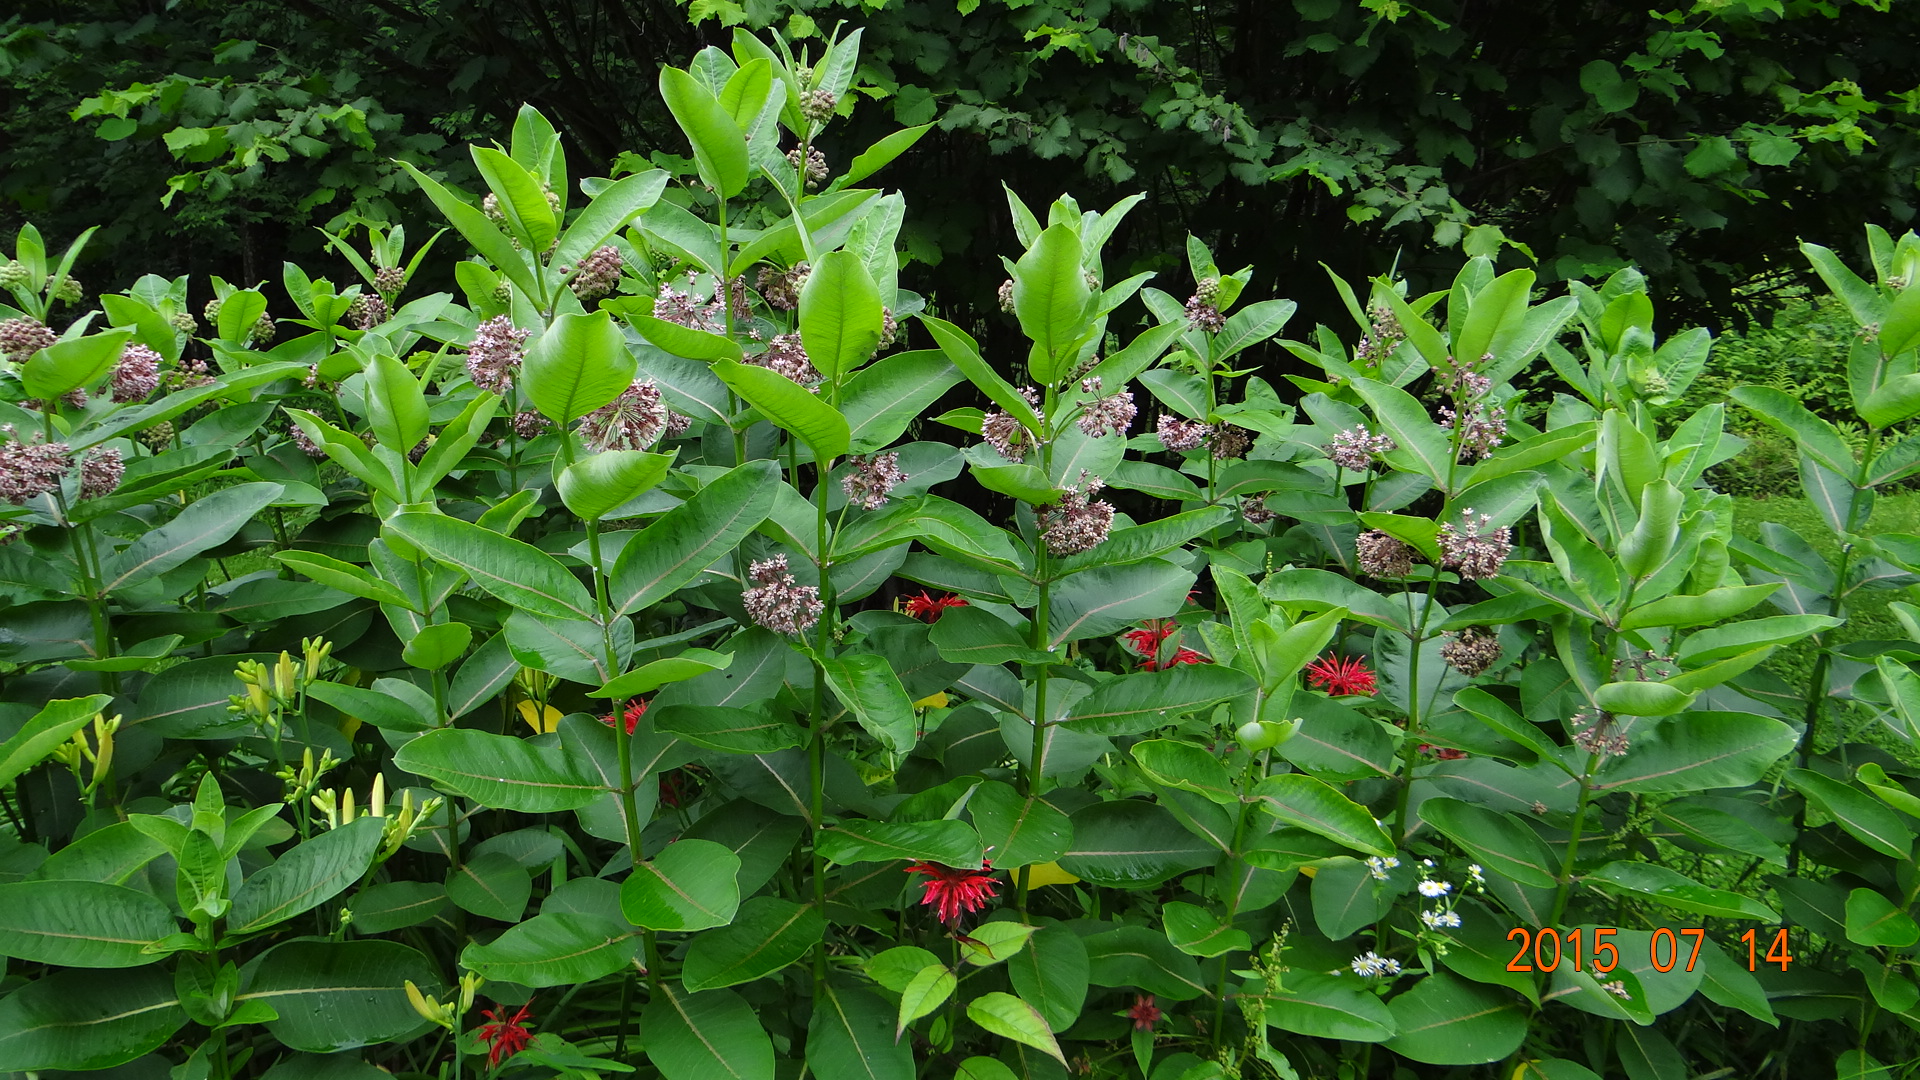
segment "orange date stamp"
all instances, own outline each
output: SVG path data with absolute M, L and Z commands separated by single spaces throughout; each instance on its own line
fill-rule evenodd
M 1518 941 L 1518 948 L 1505 970 L 1516 972 L 1555 972 L 1563 962 L 1569 962 L 1573 970 L 1603 974 L 1614 970 L 1621 962 L 1618 944 L 1612 939 L 1619 931 L 1612 927 L 1577 928 L 1563 932 L 1550 927 L 1537 929 L 1516 927 L 1507 934 L 1508 942 Z M 1695 970 L 1708 931 L 1700 928 L 1667 929 L 1654 930 L 1648 944 L 1648 961 L 1656 971 L 1669 972 L 1680 966 L 1687 972 Z M 1778 928 L 1761 953 L 1762 933 L 1750 928 L 1736 939 L 1746 946 L 1749 972 L 1766 963 L 1778 964 L 1784 972 L 1794 959 L 1789 950 L 1787 928 Z

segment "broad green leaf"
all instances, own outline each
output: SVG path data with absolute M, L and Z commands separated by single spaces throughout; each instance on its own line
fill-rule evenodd
M 679 737 L 697 746 L 726 753 L 763 754 L 801 745 L 806 733 L 789 721 L 772 719 L 760 713 L 724 706 L 698 705 L 677 703 L 664 706 L 648 716 L 656 730 Z
M 650 315 L 630 314 L 626 317 L 646 341 L 672 356 L 709 363 L 719 359 L 742 360 L 744 353 L 740 346 L 727 336 L 666 321 Z
M 1849 893 L 1846 905 L 1847 938 L 1855 944 L 1873 947 L 1906 948 L 1920 941 L 1920 927 L 1910 915 L 1896 907 L 1876 890 L 1857 887 Z
M 1741 787 L 1758 782 L 1774 764 L 1792 751 L 1798 740 L 1794 729 L 1779 721 L 1750 714 L 1694 711 L 1656 724 L 1649 732 L 1644 721 L 1631 733 L 1629 753 L 1605 762 L 1596 777 L 1596 790 L 1621 789 L 1637 792 L 1695 792 L 1718 787 Z
M 1428 976 L 1388 1003 L 1397 1034 L 1384 1045 L 1395 1052 L 1420 1063 L 1439 1065 L 1470 1065 L 1497 1061 L 1512 1053 L 1524 1040 L 1527 1030 L 1527 1013 L 1520 1000 L 1503 990 L 1462 980 L 1442 972 Z
M 891 750 L 901 752 L 911 749 L 916 741 L 917 722 L 912 705 L 897 675 L 885 657 L 870 652 L 829 658 L 823 664 L 826 680 L 833 693 L 853 714 L 860 726 Z
M 912 946 L 896 946 L 877 953 L 862 964 L 861 969 L 878 984 L 897 994 L 901 993 L 917 974 L 926 967 L 940 963 L 939 958 L 927 950 Z
M 659 994 L 648 1001 L 640 1018 L 640 1034 L 648 1058 L 667 1080 L 775 1080 L 773 1044 L 746 1001 L 730 990 L 709 990 L 693 994 L 672 982 L 661 983 Z
M 1258 994 L 1266 1004 L 1265 1023 L 1279 1029 L 1313 1037 L 1360 1042 L 1380 1042 L 1392 1037 L 1397 1027 L 1386 1003 L 1351 975 L 1302 971 L 1290 973 L 1278 989 Z M 1265 987 L 1255 983 L 1249 992 L 1265 991 Z
M 354 687 L 318 679 L 308 686 L 308 695 L 335 708 L 345 715 L 386 731 L 403 732 L 425 731 L 434 726 L 436 720 L 430 713 L 422 712 L 408 699 L 380 691 L 377 681 L 374 689 Z
M 356 894 L 351 903 L 353 926 L 362 934 L 383 934 L 437 920 L 450 925 L 452 919 L 447 913 L 448 903 L 444 886 L 439 882 L 395 881 L 370 886 Z
M 1394 846 L 1387 833 L 1369 812 L 1326 783 L 1298 772 L 1268 776 L 1256 786 L 1253 793 L 1260 807 L 1283 823 L 1305 829 L 1359 851 L 1385 857 L 1393 854 Z
M 997 868 L 1009 870 L 1028 865 L 1055 861 L 1069 849 L 1074 834 L 1068 816 L 1039 797 L 1020 796 L 1010 785 L 997 781 L 986 781 L 975 791 L 966 806 L 988 856 Z
M 798 298 L 798 326 L 807 356 L 829 382 L 837 382 L 867 361 L 877 349 L 882 332 L 883 305 L 879 289 L 859 256 L 843 249 L 822 255 L 814 264 Z
M 615 611 L 628 614 L 654 604 L 686 585 L 766 519 L 777 492 L 778 467 L 773 461 L 751 461 L 710 482 L 706 487 L 640 532 L 622 549 L 610 573 L 609 600 Z
M 1170 515 L 1142 524 L 1114 530 L 1105 541 L 1091 550 L 1060 560 L 1055 564 L 1061 576 L 1092 567 L 1127 564 L 1159 556 L 1212 531 L 1232 519 L 1233 512 L 1224 506 L 1212 506 Z
M 929 1014 L 945 1003 L 957 987 L 957 976 L 943 964 L 933 963 L 917 972 L 901 992 L 900 1006 L 895 1028 L 896 1040 L 911 1023 Z
M 814 1075 L 855 1080 L 913 1080 L 916 1073 L 911 1042 L 896 1038 L 895 1010 L 870 992 L 842 982 L 830 981 L 819 986 L 807 1032 L 806 1063 Z
M 910 148 L 934 125 L 925 124 L 892 132 L 878 140 L 867 149 L 855 157 L 848 167 L 843 183 L 854 184 L 882 168 Z
M 1844 783 L 1808 769 L 1796 768 L 1786 772 L 1785 782 L 1807 797 L 1812 804 L 1832 818 L 1840 827 L 1877 852 L 1895 859 L 1910 859 L 1913 853 L 1914 835 L 1898 814 L 1883 803 Z
M 1130 748 L 1129 754 L 1146 775 L 1161 785 L 1192 792 L 1220 805 L 1239 807 L 1240 794 L 1219 759 L 1199 746 L 1185 741 L 1169 739 L 1154 739 L 1140 742 Z
M 1598 687 L 1594 694 L 1594 702 L 1600 709 L 1617 714 L 1633 716 L 1668 716 L 1686 709 L 1696 696 L 1663 683 L 1628 681 L 1608 683 Z
M 150 894 L 115 884 L 75 880 L 39 880 L 0 884 L 0 953 L 22 960 L 80 968 L 125 968 L 142 966 L 161 959 L 161 954 L 142 952 L 145 946 L 179 930 L 179 925 L 163 903 Z
M 527 296 L 538 298 L 545 295 L 527 254 L 514 246 L 507 236 L 478 208 L 466 202 L 408 162 L 402 161 L 400 165 L 473 248 L 498 268 Z
M 1582 878 L 1604 889 L 1629 893 L 1676 910 L 1720 918 L 1755 920 L 1770 923 L 1779 923 L 1779 915 L 1765 905 L 1739 894 L 1707 887 L 1663 866 L 1650 863 L 1615 861 L 1587 874 Z
M 553 422 L 564 425 L 611 402 L 632 385 L 637 363 L 623 335 L 606 310 L 590 314 L 562 313 L 530 349 L 521 369 L 521 389 L 530 403 Z
M 600 246 L 637 216 L 655 204 L 667 183 L 669 174 L 657 168 L 622 178 L 595 194 L 587 207 L 577 216 L 561 238 L 551 257 L 554 265 L 571 265 Z
M 581 809 L 605 795 L 606 791 L 575 757 L 559 747 L 536 747 L 524 739 L 468 729 L 450 728 L 430 731 L 405 744 L 393 757 L 397 767 L 432 780 L 442 788 L 490 807 L 529 813 L 549 813 Z
M 1170 617 L 1178 612 L 1192 588 L 1195 572 L 1165 559 L 1153 559 L 1124 566 L 1102 567 L 1081 572 L 1054 586 L 1048 647 L 1055 648 L 1068 642 L 1114 633 L 1145 619 Z
M 259 932 L 313 908 L 358 882 L 372 861 L 383 835 L 384 819 L 363 817 L 303 842 L 281 855 L 274 863 L 254 873 L 235 890 L 226 923 L 227 932 L 237 934 Z
M 410 1006 L 404 984 L 411 980 L 429 997 L 444 992 L 437 965 L 411 947 L 384 940 L 334 941 L 301 940 L 276 946 L 261 957 L 239 999 L 243 1002 L 258 1002 L 273 1008 L 278 1018 L 265 1022 L 268 1029 L 283 1046 L 312 1053 L 328 1053 L 389 1041 L 424 1029 L 427 1024 Z
M 130 547 L 108 561 L 102 575 L 102 591 L 111 592 L 164 574 L 204 551 L 230 539 L 246 523 L 282 495 L 285 486 L 277 483 L 245 483 L 215 491 L 189 505 L 168 523 L 144 534 Z
M 833 406 L 787 377 L 769 369 L 728 360 L 714 363 L 712 370 L 717 376 L 773 424 L 792 433 L 812 449 L 817 461 L 844 455 L 849 450 L 851 434 L 847 420 Z
M 247 345 L 259 319 L 266 314 L 268 305 L 264 295 L 255 289 L 235 290 L 224 298 L 214 323 L 214 328 L 221 342 L 241 348 Z
M 682 973 L 687 985 L 697 991 L 748 983 L 772 975 L 803 959 L 822 939 L 827 925 L 817 908 L 769 896 L 756 896 L 743 902 L 732 924 L 706 931 L 695 937 L 689 946 Z
M 1092 803 L 1071 815 L 1073 842 L 1069 851 L 1057 860 L 1063 870 L 1091 883 L 1126 888 L 1143 888 L 1156 885 L 1188 871 L 1214 864 L 1220 851 L 1184 828 L 1171 812 L 1158 804 L 1132 799 Z
M 1454 457 L 1451 444 L 1429 416 L 1425 407 L 1405 391 L 1394 386 L 1368 379 L 1354 379 L 1353 387 L 1373 410 L 1383 432 L 1392 438 L 1399 448 L 1388 457 L 1405 455 L 1414 470 L 1425 474 L 1437 484 L 1446 484 Z
M 524 913 L 531 894 L 532 880 L 527 868 L 503 851 L 474 853 L 449 874 L 446 883 L 447 895 L 454 905 L 475 915 L 505 923 L 516 923 Z
M 920 320 L 930 331 L 943 352 L 965 377 L 1003 411 L 1014 417 L 1028 431 L 1037 433 L 1042 425 L 1033 405 L 983 359 L 977 342 L 967 333 L 951 323 L 922 314 Z
M 1512 816 L 1469 803 L 1447 798 L 1436 798 L 1422 802 L 1419 809 L 1420 817 L 1450 839 L 1490 870 L 1520 884 L 1543 888 L 1555 887 L 1557 875 L 1552 858 L 1545 845 L 1532 830 Z
M 490 942 L 469 944 L 461 955 L 461 966 L 493 980 L 535 987 L 582 984 L 627 969 L 638 954 L 641 942 L 631 928 L 583 913 L 545 913 L 516 924 Z
M 854 374 L 842 390 L 841 411 L 850 426 L 850 452 L 869 453 L 888 447 L 912 424 L 922 418 L 928 408 L 963 377 L 939 350 L 918 350 L 886 356 Z
M 472 146 L 471 156 L 482 178 L 494 192 L 499 210 L 525 245 L 533 251 L 543 252 L 549 249 L 558 235 L 558 222 L 553 208 L 548 202 L 540 180 L 526 168 L 501 151 L 489 147 Z
M 188 1021 L 179 1004 L 172 973 L 153 966 L 130 971 L 59 970 L 40 976 L 0 999 L 0 1070 L 21 1073 L 48 1070 L 97 1071 L 121 1065 L 159 1048 Z
M 1907 374 L 1890 379 L 1857 404 L 1859 415 L 1871 426 L 1877 428 L 1893 426 L 1920 414 L 1920 374 Z
M 1042 928 L 1033 935 L 1026 948 L 1008 960 L 1007 970 L 1016 994 L 1039 1010 L 1053 1032 L 1063 1031 L 1079 1019 L 1088 990 L 1090 967 L 1087 946 L 1082 938 L 1065 927 L 1056 925 Z
M 965 961 L 976 966 L 992 966 L 1005 962 L 1022 951 L 1037 928 L 1012 921 L 991 921 L 975 927 L 959 940 L 961 956 Z
M 12 735 L 0 744 L 0 788 L 10 786 L 15 779 L 44 760 L 56 749 L 68 741 L 75 732 L 88 725 L 112 700 L 111 695 L 97 694 L 86 697 L 61 699 L 49 702 Z
M 659 87 L 662 98 L 691 144 L 701 177 L 722 199 L 729 199 L 741 192 L 751 175 L 745 134 L 710 91 L 684 70 L 668 66 L 660 70 Z
M 911 822 L 883 822 L 850 818 L 821 830 L 817 839 L 818 852 L 830 863 L 845 864 L 896 860 L 927 861 L 957 868 L 979 868 L 984 858 L 980 837 L 971 826 L 953 819 Z
M 999 992 L 990 992 L 972 1000 L 967 1007 L 968 1018 L 987 1031 L 1046 1052 L 1064 1065 L 1066 1060 L 1044 1019 L 1034 1007 L 1016 996 Z
M 625 700 L 649 693 L 665 685 L 686 680 L 709 672 L 728 669 L 735 654 L 717 652 L 700 648 L 691 648 L 678 655 L 656 660 L 622 675 L 591 692 L 589 696 Z
M 131 330 L 118 330 L 60 341 L 33 354 L 19 369 L 20 384 L 29 396 L 50 400 L 56 399 L 75 389 L 96 386 L 108 373 L 117 361 L 132 334 Z
M 1453 355 L 1463 362 L 1472 363 L 1492 351 L 1493 341 L 1525 319 L 1527 302 L 1535 277 L 1531 270 L 1517 269 L 1500 276 L 1473 295 L 1464 319 L 1454 335 Z
M 1048 654 L 1032 648 L 1020 629 L 993 612 L 973 607 L 956 607 L 944 612 L 929 632 L 929 639 L 944 660 L 953 663 L 978 664 L 1003 664 L 1008 662 L 1043 663 L 1050 661 Z
M 1143 926 L 1124 926 L 1084 938 L 1089 964 L 1089 978 L 1092 985 L 1133 988 L 1173 1001 L 1188 1001 L 1210 993 L 1213 987 L 1203 982 L 1197 960 L 1176 949 L 1161 932 Z
M 91 832 L 54 853 L 35 868 L 26 880 L 64 880 L 124 884 L 166 849 L 159 841 L 142 833 L 130 822 L 119 822 Z
M 401 590 L 360 567 L 317 552 L 305 551 L 282 551 L 272 553 L 271 557 L 313 581 L 355 596 L 397 606 L 410 608 L 411 602 Z
M 1251 939 L 1245 931 L 1234 928 L 1213 912 L 1195 905 L 1174 901 L 1161 905 L 1161 911 L 1169 941 L 1183 952 L 1205 958 L 1251 948 Z
M 365 369 L 364 384 L 369 426 L 381 443 L 398 453 L 407 454 L 426 437 L 429 427 L 428 410 L 420 383 L 402 363 L 390 355 L 381 354 L 375 356 Z
M 621 906 L 629 922 L 651 930 L 688 931 L 725 925 L 732 920 L 740 904 L 737 876 L 741 860 L 727 847 L 707 840 L 683 839 L 668 845 L 653 858 L 639 864 L 621 887 Z
M 1701 630 L 1687 635 L 1677 650 L 1676 659 L 1689 668 L 1702 666 L 1762 647 L 1789 643 L 1840 625 L 1842 620 L 1822 615 L 1782 615 L 1742 621 Z
M 407 665 L 429 671 L 436 671 L 450 664 L 462 656 L 471 642 L 472 628 L 465 623 L 452 622 L 424 626 L 404 646 L 402 656 Z
M 626 450 L 609 450 L 585 457 L 560 472 L 556 485 L 564 505 L 585 521 L 597 521 L 610 511 L 656 486 L 665 477 L 675 455 Z
M 579 580 L 551 556 L 530 545 L 457 518 L 425 513 L 403 513 L 389 519 L 383 527 L 437 560 L 466 572 L 480 588 L 524 611 L 560 619 L 590 620 L 596 615 L 593 597 Z
M 1762 420 L 1782 433 L 1826 467 L 1844 477 L 1851 478 L 1858 474 L 1858 465 L 1851 450 L 1831 424 L 1815 415 L 1797 400 L 1781 390 L 1764 386 L 1745 385 L 1734 388 L 1730 394 L 1732 400 L 1746 407 Z
M 1667 626 L 1682 628 L 1719 622 L 1745 611 L 1774 593 L 1781 586 L 1776 583 L 1716 588 L 1702 594 L 1667 596 L 1632 608 L 1620 622 L 1620 629 L 1628 630 Z
M 1077 348 L 1085 332 L 1084 323 L 1091 291 L 1084 278 L 1080 236 L 1064 223 L 1047 227 L 1016 265 L 1014 273 L 1013 304 L 1023 332 L 1036 346 L 1029 368 L 1036 383 L 1045 387 L 1059 382 L 1077 358 Z

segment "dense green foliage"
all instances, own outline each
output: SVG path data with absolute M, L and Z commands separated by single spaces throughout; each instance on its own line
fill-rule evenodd
M 1153 274 L 1114 261 L 1145 201 L 1003 200 L 1010 241 L 977 305 L 920 293 L 907 237 L 918 208 L 883 183 L 934 131 L 911 126 L 820 164 L 860 70 L 858 33 L 805 56 L 742 29 L 656 80 L 676 141 L 660 166 L 583 170 L 540 110 L 519 110 L 500 145 L 466 147 L 472 191 L 400 162 L 436 218 L 332 233 L 338 276 L 283 263 L 273 288 L 153 274 L 96 297 L 72 281 L 95 233 L 64 247 L 23 226 L 0 284 L 0 1074 L 112 1071 L 120 1080 L 581 1078 L 967 1080 L 1488 1077 L 1509 1080 L 1910 1077 L 1920 1063 L 1920 605 L 1920 534 L 1900 486 L 1919 474 L 1920 235 L 1867 228 L 1860 266 L 1803 243 L 1843 375 L 1832 385 L 1710 384 L 1713 333 L 1659 328 L 1648 278 L 1633 268 L 1559 286 L 1477 255 L 1428 293 L 1403 276 L 1327 277 L 1339 315 L 1315 326 L 1192 235 Z M 1789 528 L 1714 486 L 1749 420 L 1787 439 L 1806 498 Z M 1267 342 L 1304 369 L 1281 379 L 1243 365 Z
M 1443 286 L 1464 249 L 1519 266 L 1531 252 L 1545 281 L 1606 273 L 1631 261 L 1652 274 L 1671 318 L 1733 317 L 1750 278 L 1801 269 L 1791 250 L 1797 236 L 1857 236 L 1867 220 L 1909 220 L 1916 174 L 1910 58 L 1920 43 L 1920 13 L 1882 0 L 1746 0 L 1667 6 L 1379 0 L 1037 2 L 818 0 L 570 0 L 443 0 L 415 5 L 306 0 L 300 3 L 29 3 L 0 27 L 0 101 L 10 138 L 0 152 L 0 218 L 26 213 L 57 238 L 106 225 L 82 278 L 120 289 L 140 270 L 259 280 L 283 257 L 313 252 L 311 225 L 400 220 L 394 157 L 472 183 L 458 143 L 490 136 L 526 101 L 553 117 L 577 160 L 594 173 L 683 153 L 651 91 L 653 71 L 738 22 L 814 36 L 844 19 L 866 35 L 849 124 L 822 141 L 835 166 L 895 123 L 939 127 L 889 178 L 922 210 L 902 234 L 928 294 L 972 312 L 999 282 L 992 255 L 1013 240 L 996 208 L 1002 181 L 1031 199 L 1069 188 L 1100 204 L 1139 190 L 1149 202 L 1116 237 L 1110 255 L 1120 269 L 1171 269 L 1184 234 L 1200 235 L 1231 265 L 1256 264 L 1262 288 L 1297 297 L 1317 317 L 1338 310 L 1316 262 L 1355 278 L 1393 264 L 1419 288 Z

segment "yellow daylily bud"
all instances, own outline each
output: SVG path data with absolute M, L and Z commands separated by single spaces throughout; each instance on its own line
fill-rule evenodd
M 356 820 L 354 794 L 351 788 L 347 788 L 342 797 L 341 823 L 346 824 Z
M 453 1018 L 449 1016 L 445 1005 L 437 1000 L 427 998 L 412 980 L 406 980 L 404 985 L 410 1003 L 417 1013 L 427 1020 L 450 1031 L 454 1030 Z
M 486 981 L 483 977 L 476 973 L 470 972 L 462 975 L 460 982 L 459 1011 L 463 1015 L 471 1009 L 478 988 Z
M 373 817 L 385 818 L 386 792 L 384 774 L 376 774 L 369 803 L 369 812 Z
M 281 701 L 288 701 L 293 698 L 296 670 L 289 653 L 283 649 L 274 668 L 274 692 Z
M 523 720 L 532 730 L 535 735 L 554 731 L 563 714 L 550 705 L 542 706 L 531 700 L 523 700 L 518 703 L 517 710 Z

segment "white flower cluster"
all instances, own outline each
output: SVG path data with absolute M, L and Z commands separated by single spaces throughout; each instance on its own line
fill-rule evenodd
M 1365 861 L 1370 874 L 1376 881 L 1385 881 L 1388 877 L 1388 872 L 1400 865 L 1400 859 L 1390 856 L 1386 857 L 1372 856 Z
M 1429 930 L 1442 930 L 1458 928 L 1462 922 L 1461 916 L 1453 909 L 1457 899 L 1452 883 L 1432 877 L 1430 872 L 1437 867 L 1433 859 L 1425 859 L 1422 864 L 1422 876 L 1416 887 L 1421 896 L 1437 901 L 1436 906 L 1420 911 L 1421 923 Z M 1480 867 L 1476 864 L 1471 866 L 1469 874 L 1476 884 L 1485 882 Z
M 1365 977 L 1385 977 L 1399 975 L 1402 969 L 1401 964 L 1396 960 L 1379 956 L 1375 951 L 1369 951 L 1354 958 L 1350 966 L 1355 974 Z

